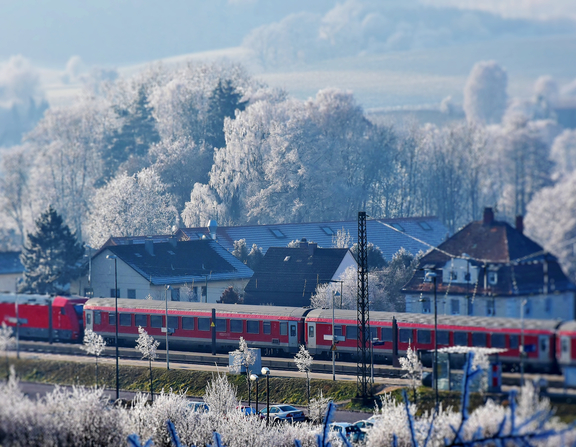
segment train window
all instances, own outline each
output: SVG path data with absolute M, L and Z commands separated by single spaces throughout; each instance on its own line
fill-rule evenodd
M 417 330 L 417 340 L 419 344 L 430 344 L 431 342 L 431 331 L 429 330 Z
M 393 332 L 392 328 L 387 327 L 383 327 L 381 330 L 382 335 L 381 339 L 384 341 L 393 341 Z
M 173 329 L 179 329 L 178 321 L 178 317 L 176 316 L 168 316 L 168 328 Z
M 161 328 L 163 325 L 163 317 L 158 315 L 151 315 L 150 318 L 150 326 L 153 328 Z
M 101 324 L 101 312 L 99 311 L 94 311 L 94 324 L 99 325 Z
M 509 335 L 509 348 L 512 349 L 518 349 L 519 347 L 519 339 L 518 335 Z
M 280 335 L 287 335 L 288 332 L 287 331 L 288 327 L 287 322 L 280 322 Z
M 108 315 L 108 321 L 109 325 L 115 325 L 116 323 L 116 316 L 114 312 L 110 312 Z
M 192 317 L 182 317 L 182 329 L 187 330 L 194 330 L 195 325 L 194 324 L 194 318 Z
M 210 329 L 211 318 L 198 318 L 198 330 L 201 331 L 209 331 Z
M 338 337 L 340 337 L 344 334 L 342 334 L 343 330 L 341 325 L 335 325 L 334 328 L 334 335 Z
M 130 314 L 120 314 L 120 318 L 119 322 L 120 326 L 124 326 L 129 327 L 132 325 L 132 315 Z
M 290 325 L 290 335 L 291 337 L 295 337 L 296 335 L 296 325 L 294 324 L 295 325 Z
M 260 322 L 258 321 L 247 321 L 247 333 L 255 334 L 259 334 L 260 331 L 259 330 Z
M 505 335 L 503 334 L 492 334 L 491 337 L 491 347 L 498 348 L 505 348 Z
M 263 333 L 266 334 L 271 334 L 271 323 L 269 322 L 263 322 Z
M 309 329 L 309 338 L 314 338 L 314 326 L 310 326 L 308 327 Z
M 349 339 L 357 339 L 357 326 L 353 326 L 351 325 L 346 327 L 346 338 Z
M 569 338 L 567 337 L 561 337 L 561 352 L 564 353 L 568 353 L 569 351 Z
M 468 334 L 465 332 L 455 332 L 453 333 L 454 339 L 454 345 L 459 346 L 467 346 L 468 344 Z
M 372 340 L 377 339 L 378 339 L 378 328 L 376 327 L 370 327 L 370 331 L 371 337 Z
M 487 343 L 487 334 L 485 333 L 472 333 L 472 346 L 479 347 L 485 347 Z
M 227 330 L 227 320 L 223 319 L 216 319 L 216 331 L 219 332 L 226 332 Z
M 449 332 L 447 331 L 438 331 L 437 334 L 438 344 L 441 345 L 449 345 Z
M 147 325 L 147 315 L 137 314 L 135 316 L 135 326 L 140 327 L 146 327 Z
M 399 332 L 400 338 L 399 336 L 399 341 L 402 343 L 408 343 L 413 341 L 413 333 L 412 329 L 400 329 Z
M 230 320 L 230 332 L 238 333 L 242 333 L 243 331 L 243 321 L 241 320 Z
M 90 325 L 91 323 L 91 314 L 87 313 L 86 315 L 86 319 L 87 325 Z

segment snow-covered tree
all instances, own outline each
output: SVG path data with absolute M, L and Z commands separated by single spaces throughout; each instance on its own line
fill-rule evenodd
M 86 351 L 89 355 L 94 355 L 95 359 L 96 386 L 98 386 L 98 359 L 106 347 L 106 343 L 102 336 L 93 332 L 91 329 L 87 329 L 84 336 L 82 349 Z
M 294 361 L 299 371 L 306 374 L 307 384 L 307 401 L 310 406 L 310 375 L 312 363 L 312 357 L 311 355 L 304 345 L 300 345 L 299 350 L 295 357 L 294 356 Z
M 357 297 L 357 272 L 355 267 L 350 266 L 339 276 L 339 281 L 343 281 L 341 285 L 339 282 L 332 282 L 318 285 L 315 292 L 311 298 L 311 306 L 315 308 L 332 308 L 334 302 L 335 308 L 350 309 L 356 309 Z M 342 296 L 334 298 L 336 293 L 340 294 L 342 290 Z M 370 279 L 371 274 L 369 274 L 369 283 Z
M 153 336 L 148 335 L 147 331 L 140 326 L 139 326 L 138 330 L 139 336 L 136 341 L 136 348 L 142 355 L 142 359 L 149 359 L 150 387 L 151 399 L 154 400 L 153 382 L 152 369 L 152 363 L 157 357 L 157 349 L 160 343 L 155 340 Z
M 230 383 L 225 374 L 216 374 L 208 383 L 205 390 L 204 401 L 208 406 L 210 411 L 211 412 L 220 417 L 232 412 L 238 405 L 239 401 L 237 397 L 237 389 L 234 385 Z
M 480 124 L 494 124 L 500 122 L 506 109 L 507 99 L 507 73 L 494 61 L 483 61 L 475 64 L 467 80 L 464 90 L 464 109 L 468 121 Z
M 332 238 L 332 243 L 335 248 L 350 248 L 352 244 L 352 238 L 349 231 L 348 231 L 343 228 L 337 230 L 336 234 Z
M 413 399 L 416 400 L 416 390 L 421 383 L 422 377 L 422 372 L 423 368 L 415 349 L 412 348 L 411 344 L 410 342 L 408 348 L 406 352 L 406 357 L 401 357 L 399 360 L 402 369 L 407 372 L 402 376 L 409 380 L 413 393 Z
M 92 201 L 92 211 L 87 226 L 92 246 L 99 247 L 111 236 L 126 236 L 160 234 L 170 233 L 177 222 L 178 215 L 173 203 L 172 196 L 166 192 L 166 187 L 153 169 L 147 168 L 132 176 L 122 174 L 112 180 L 95 194 Z
M 553 180 L 557 180 L 569 175 L 576 170 L 576 130 L 566 129 L 555 139 L 551 148 L 550 155 L 551 160 L 554 162 L 553 175 Z
M 0 328 L 0 352 L 4 352 L 6 363 L 6 369 L 7 381 L 9 377 L 10 364 L 9 366 L 8 350 L 10 350 L 15 343 L 15 339 L 13 335 L 13 328 L 7 326 L 6 322 L 3 321 Z
M 25 269 L 22 281 L 19 285 L 19 291 L 43 294 L 57 294 L 65 292 L 68 288 L 71 280 L 75 279 L 82 273 L 82 269 L 79 265 L 84 253 L 83 245 L 77 241 L 76 237 L 64 223 L 62 218 L 51 205 L 47 210 L 40 215 L 35 223 L 35 232 L 27 234 L 21 257 L 21 261 Z

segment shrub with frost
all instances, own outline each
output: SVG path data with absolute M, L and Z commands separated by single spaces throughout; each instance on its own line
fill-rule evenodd
M 96 386 L 98 386 L 98 359 L 104 350 L 106 345 L 106 343 L 102 336 L 93 332 L 91 329 L 87 329 L 84 336 L 82 349 L 91 355 L 94 355 L 95 359 Z

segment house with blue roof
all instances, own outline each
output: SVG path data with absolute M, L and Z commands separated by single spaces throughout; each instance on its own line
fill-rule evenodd
M 22 276 L 24 272 L 24 267 L 20 260 L 20 251 L 10 251 L 8 252 L 0 252 L 0 292 L 15 293 L 16 289 L 16 283 Z
M 209 239 L 190 241 L 180 241 L 171 236 L 164 241 L 155 241 L 151 239 L 137 239 L 127 244 L 103 246 L 92 258 L 90 284 L 86 276 L 81 282 L 88 291 L 91 285 L 93 297 L 115 297 L 138 299 L 150 299 L 164 300 L 166 296 L 172 301 L 190 301 L 214 303 L 220 299 L 224 290 L 231 286 L 241 292 L 253 275 L 253 271 L 236 258 L 216 241 Z M 115 279 L 117 279 L 117 291 L 115 291 Z M 77 287 L 82 288 L 79 281 Z

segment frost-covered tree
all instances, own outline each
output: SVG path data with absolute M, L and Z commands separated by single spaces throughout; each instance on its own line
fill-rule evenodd
M 92 199 L 92 211 L 87 226 L 92 246 L 99 247 L 111 236 L 126 236 L 160 234 L 166 234 L 171 232 L 172 226 L 176 224 L 178 216 L 174 206 L 172 196 L 166 192 L 166 187 L 153 169 L 147 168 L 132 176 L 125 173 L 112 180 L 104 187 L 99 190 Z
M 234 241 L 233 244 L 233 248 L 232 255 L 242 262 L 246 264 L 247 262 L 248 254 L 248 250 L 245 239 L 239 239 L 241 240 Z
M 106 347 L 106 343 L 102 336 L 93 332 L 91 329 L 87 329 L 84 336 L 82 349 L 91 355 L 94 355 L 95 361 L 96 387 L 99 383 L 98 380 L 98 359 Z
M 413 396 L 414 402 L 416 399 L 416 390 L 421 383 L 422 378 L 422 374 L 423 368 L 415 349 L 413 349 L 410 343 L 406 352 L 406 357 L 401 357 L 399 360 L 401 368 L 406 371 L 403 377 L 409 380 L 413 392 Z
M 350 309 L 356 309 L 357 297 L 357 271 L 355 267 L 350 266 L 339 276 L 339 281 L 343 281 L 341 285 L 339 282 L 332 282 L 318 285 L 315 292 L 311 298 L 311 306 L 315 308 L 332 308 L 334 302 L 335 308 Z M 338 298 L 334 299 L 336 292 L 342 295 Z M 369 284 L 370 280 L 371 274 L 369 274 Z
M 310 406 L 310 375 L 312 363 L 312 357 L 311 355 L 304 345 L 300 345 L 299 350 L 295 357 L 294 356 L 294 361 L 299 371 L 306 374 L 307 384 L 307 401 Z
M 155 340 L 153 336 L 148 335 L 147 331 L 140 326 L 139 326 L 138 330 L 139 336 L 136 341 L 136 348 L 142 355 L 142 359 L 149 359 L 150 386 L 150 390 L 152 402 L 154 401 L 153 381 L 152 368 L 152 363 L 157 357 L 157 349 L 160 343 Z
M 387 263 L 382 252 L 380 248 L 369 242 L 366 248 L 367 254 L 367 258 L 368 270 L 371 271 L 381 269 L 385 267 Z M 356 261 L 358 257 L 358 244 L 354 244 L 350 249 Z
M 352 238 L 349 231 L 342 228 L 337 230 L 336 234 L 332 237 L 332 243 L 335 248 L 349 248 L 352 244 Z
M 576 169 L 576 130 L 566 129 L 555 139 L 551 148 L 550 155 L 551 160 L 554 162 L 553 175 L 553 180 L 557 180 L 569 175 Z
M 248 388 L 249 390 L 251 385 L 250 377 L 251 373 L 251 369 L 254 364 L 256 360 L 256 356 L 255 352 L 248 347 L 246 340 L 242 337 L 240 337 L 239 342 L 239 347 L 234 351 L 231 354 L 233 358 L 233 364 L 229 366 L 230 371 L 239 374 L 244 370 L 246 375 L 246 379 Z
M 225 374 L 216 374 L 208 383 L 205 390 L 204 401 L 208 406 L 210 411 L 211 412 L 220 417 L 232 412 L 238 405 L 239 401 L 237 397 L 237 389 L 234 385 L 230 383 Z
M 9 374 L 10 368 L 8 354 L 8 350 L 10 350 L 15 343 L 15 339 L 13 335 L 13 328 L 7 326 L 6 322 L 3 321 L 0 328 L 0 352 L 4 352 L 6 364 L 6 371 L 7 381 L 9 378 Z
M 236 304 L 240 302 L 240 298 L 239 293 L 235 291 L 233 286 L 229 286 L 229 287 L 225 289 L 221 296 L 220 301 L 221 303 L 228 304 Z
M 84 254 L 84 249 L 81 243 L 77 241 L 76 236 L 70 230 L 56 210 L 51 206 L 38 217 L 35 223 L 35 231 L 27 234 L 22 253 L 20 258 L 25 270 L 19 288 L 19 292 L 26 292 L 44 294 L 59 294 L 64 293 L 68 290 L 70 282 L 82 273 L 80 262 Z
M 500 122 L 506 109 L 507 101 L 507 73 L 494 61 L 483 61 L 475 64 L 467 80 L 464 90 L 464 103 L 463 105 L 468 121 L 480 124 L 495 124 Z
M 249 268 L 253 270 L 256 270 L 262 261 L 264 257 L 261 248 L 254 243 L 249 253 L 248 254 L 246 263 Z

